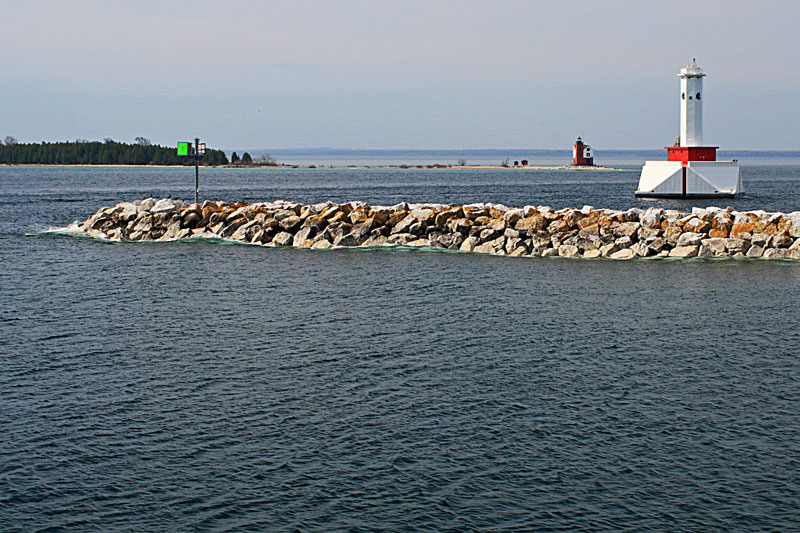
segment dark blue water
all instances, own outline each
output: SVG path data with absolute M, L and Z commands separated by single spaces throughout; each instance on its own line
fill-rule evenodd
M 85 218 L 102 205 L 151 196 L 192 197 L 193 174 L 187 169 L 1 168 L 0 189 L 0 530 L 461 530 L 465 529 L 696 530 L 788 530 L 800 528 L 800 310 L 800 263 L 756 260 L 606 261 L 498 257 L 445 252 L 275 249 L 204 242 L 112 244 L 40 231 Z M 493 202 L 626 208 L 639 205 L 690 206 L 678 203 L 647 204 L 632 197 L 639 173 L 403 171 L 201 170 L 204 197 L 230 200 L 365 201 Z M 724 201 L 739 209 L 800 210 L 800 168 L 786 165 L 742 168 L 748 198 Z

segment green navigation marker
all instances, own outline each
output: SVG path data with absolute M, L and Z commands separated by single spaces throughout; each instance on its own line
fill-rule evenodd
M 188 156 L 189 152 L 190 142 L 178 142 L 177 147 L 177 155 L 180 156 Z

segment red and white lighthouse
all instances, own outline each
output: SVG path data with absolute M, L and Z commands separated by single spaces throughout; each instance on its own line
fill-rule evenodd
M 681 82 L 680 119 L 680 134 L 674 146 L 667 147 L 667 161 L 647 161 L 643 168 L 636 196 L 684 198 L 691 197 L 732 197 L 743 192 L 737 161 L 716 161 L 717 146 L 703 146 L 703 128 L 702 105 L 704 97 L 702 86 L 703 79 L 706 75 L 694 60 L 678 73 Z
M 593 151 L 591 146 L 584 144 L 580 136 L 578 137 L 573 149 L 573 165 L 578 166 L 593 166 Z

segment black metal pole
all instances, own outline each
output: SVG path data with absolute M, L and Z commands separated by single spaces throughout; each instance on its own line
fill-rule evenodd
M 199 138 L 195 138 L 195 178 L 196 176 L 195 185 L 195 204 L 199 204 L 199 152 L 198 154 L 199 148 Z

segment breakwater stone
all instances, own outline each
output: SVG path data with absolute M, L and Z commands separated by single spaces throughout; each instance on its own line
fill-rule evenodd
M 192 205 L 178 200 L 149 198 L 102 208 L 83 222 L 73 224 L 70 229 L 93 237 L 122 242 L 147 241 L 172 241 L 194 238 L 221 238 L 255 245 L 323 249 L 338 247 L 373 247 L 397 245 L 511 256 L 628 259 L 644 257 L 755 257 L 800 260 L 800 213 L 739 212 L 730 207 L 693 208 L 691 212 L 653 208 L 621 210 L 597 209 L 591 206 L 555 210 L 547 206 L 529 206 L 513 208 L 495 204 L 444 205 L 402 203 L 390 207 L 369 205 L 364 202 L 304 204 L 285 201 L 250 203 L 205 202 Z

